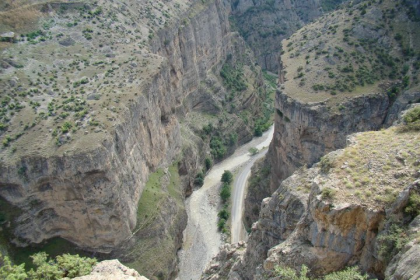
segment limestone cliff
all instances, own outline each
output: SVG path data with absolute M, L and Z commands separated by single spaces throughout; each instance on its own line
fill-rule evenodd
M 328 1 L 310 0 L 300 1 L 276 0 L 272 1 L 264 0 L 253 1 L 249 0 L 232 0 L 232 16 L 240 33 L 255 53 L 258 63 L 265 69 L 270 71 L 277 72 L 279 67 L 279 59 L 281 51 L 281 41 L 288 37 L 300 28 L 318 17 L 324 13 L 333 9 L 343 1 Z
M 230 269 L 209 268 L 207 278 L 218 279 L 227 276 L 231 279 L 257 279 L 274 276 L 274 265 L 284 265 L 296 268 L 303 264 L 309 265 L 314 275 L 321 275 L 351 265 L 358 265 L 364 270 L 383 280 L 388 261 L 379 248 L 384 240 L 395 233 L 389 221 L 394 219 L 389 209 L 406 207 L 406 200 L 399 200 L 390 206 L 396 195 L 405 188 L 404 194 L 416 188 L 418 175 L 413 159 L 417 153 L 410 154 L 413 170 L 407 171 L 407 162 L 403 158 L 401 167 L 393 159 L 399 157 L 399 150 L 382 158 L 382 163 L 378 166 L 376 155 L 368 156 L 370 152 L 377 153 L 391 150 L 386 143 L 395 137 L 383 138 L 383 143 L 371 150 L 361 149 L 357 152 L 357 163 L 343 160 L 342 151 L 320 159 L 325 154 L 344 147 L 347 143 L 347 135 L 359 131 L 377 130 L 390 125 L 409 104 L 419 102 L 419 57 L 411 48 L 418 45 L 418 1 L 399 3 L 391 1 L 349 3 L 342 9 L 324 16 L 319 20 L 302 28 L 283 43 L 282 68 L 279 76 L 281 84 L 276 96 L 275 134 L 268 153 L 272 167 L 272 189 L 278 189 L 270 198 L 263 201 L 258 222 L 253 225 L 245 254 L 230 253 Z M 338 182 L 325 175 L 329 167 L 329 157 L 337 157 L 341 160 L 334 168 L 344 170 L 360 167 L 365 170 L 343 174 Z M 366 172 L 377 172 L 387 178 L 383 181 L 366 176 Z M 415 217 L 410 217 L 394 227 L 416 227 L 408 224 Z M 401 266 L 405 266 L 411 253 L 410 244 L 405 250 L 406 254 Z M 388 171 L 396 168 L 400 173 L 387 177 Z M 372 143 L 366 138 L 363 145 L 371 147 Z M 418 269 L 415 261 L 409 271 Z M 390 166 L 381 168 L 389 160 Z M 400 265 L 393 263 L 393 270 Z M 320 164 L 310 167 L 321 159 Z
M 136 271 L 128 268 L 123 265 L 117 260 L 109 260 L 107 261 L 103 261 L 99 263 L 94 266 L 92 271 L 89 275 L 73 278 L 77 280 L 112 280 L 116 279 L 125 280 L 149 280 L 142 276 Z
M 329 154 L 311 169 L 301 168 L 283 182 L 277 191 L 263 201 L 259 220 L 253 226 L 246 249 L 227 248 L 215 259 L 206 272 L 204 279 L 221 279 L 217 277 L 229 276 L 229 279 L 265 279 L 276 276 L 274 269 L 277 265 L 293 267 L 298 270 L 302 264 L 309 266 L 312 275 L 323 275 L 330 272 L 340 270 L 347 266 L 357 265 L 379 279 L 415 279 L 419 266 L 414 250 L 418 237 L 415 232 L 418 221 L 418 202 L 414 202 L 419 192 L 418 154 L 419 132 L 401 133 L 396 127 L 385 131 L 360 133 L 349 138 L 350 145 L 344 149 Z M 225 258 L 230 264 L 228 268 L 216 264 L 221 258 Z M 411 207 L 415 204 L 416 211 L 411 212 Z M 389 139 L 394 139 L 392 145 Z M 409 229 L 405 235 L 405 229 Z
M 203 140 L 198 136 L 209 115 L 224 113 L 222 118 L 211 116 L 211 123 L 219 124 L 224 133 L 237 136 L 232 146 L 250 139 L 253 133 L 253 125 L 260 112 L 264 91 L 259 68 L 254 66 L 253 57 L 238 34 L 230 31 L 226 6 L 221 0 L 187 2 L 119 1 L 37 3 L 27 9 L 35 9 L 39 18 L 39 32 L 25 33 L 13 43 L 2 44 L 2 97 L 7 110 L 3 111 L 0 133 L 3 144 L 0 156 L 0 196 L 21 210 L 14 221 L 8 221 L 7 229 L 13 237 L 13 243 L 21 247 L 59 236 L 66 239 L 85 249 L 108 254 L 135 234 L 140 199 L 150 173 L 177 161 L 184 188 L 176 188 L 182 197 L 191 190 L 196 172 L 200 167 L 209 148 L 203 148 Z M 172 201 L 168 209 L 162 204 L 161 213 L 151 224 L 165 222 L 155 232 L 141 233 L 159 238 L 172 231 L 170 254 L 172 259 L 162 277 L 168 278 L 176 266 L 176 251 L 180 245 L 180 236 L 186 220 L 182 203 Z M 219 76 L 220 70 L 225 63 L 239 68 L 246 87 L 228 99 L 230 91 Z M 243 119 L 237 115 L 234 108 L 248 109 L 250 117 L 245 125 Z M 0 28 L 19 28 L 6 20 Z M 2 13 L 24 13 L 17 8 Z M 157 271 L 152 277 L 158 277 L 162 272 Z

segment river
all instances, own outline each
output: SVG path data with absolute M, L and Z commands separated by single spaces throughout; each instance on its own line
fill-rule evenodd
M 188 216 L 188 221 L 187 226 L 184 232 L 182 248 L 179 253 L 180 265 L 180 271 L 177 279 L 182 280 L 198 280 L 210 260 L 218 253 L 220 247 L 223 243 L 221 235 L 217 229 L 217 224 L 218 220 L 217 215 L 220 203 L 219 190 L 220 180 L 224 170 L 237 171 L 240 175 L 242 170 L 248 166 L 248 161 L 252 161 L 253 158 L 248 151 L 251 147 L 255 147 L 261 150 L 269 145 L 273 136 L 274 126 L 272 126 L 262 137 L 258 137 L 238 148 L 233 155 L 221 162 L 213 166 L 206 176 L 202 187 L 194 191 L 192 195 L 186 200 L 186 208 Z M 233 211 L 236 213 L 242 213 L 242 209 Z M 243 192 L 240 199 L 243 200 Z M 236 220 L 238 220 L 238 214 L 236 214 Z M 235 195 L 233 190 L 233 197 Z

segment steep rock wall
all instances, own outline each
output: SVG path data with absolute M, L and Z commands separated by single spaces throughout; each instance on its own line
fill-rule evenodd
M 375 130 L 381 127 L 387 115 L 389 104 L 388 97 L 384 94 L 374 94 L 366 95 L 350 99 L 343 103 L 344 110 L 335 112 L 328 106 L 327 102 L 305 104 L 298 101 L 279 91 L 277 93 L 276 104 L 277 112 L 275 118 L 275 132 L 273 140 L 270 146 L 269 156 L 271 157 L 272 167 L 272 184 L 274 184 L 274 189 L 280 185 L 281 181 L 288 177 L 298 168 L 305 165 L 310 166 L 319 160 L 320 157 L 331 151 L 344 147 L 346 143 L 346 136 L 352 133 L 360 131 Z
M 264 69 L 275 72 L 279 71 L 281 46 L 281 41 L 306 24 L 315 19 L 344 1 L 337 1 L 330 3 L 333 1 L 311 0 L 300 1 L 278 0 L 271 1 L 265 0 L 231 0 L 232 6 L 232 15 L 241 34 L 254 52 L 259 64 Z M 325 2 L 328 2 L 326 7 Z
M 42 156 L 35 151 L 13 162 L 2 162 L 0 168 L 0 195 L 12 204 L 22 209 L 23 213 L 12 225 L 16 245 L 23 245 L 40 242 L 52 237 L 59 236 L 71 241 L 83 248 L 106 253 L 130 236 L 135 226 L 137 205 L 150 171 L 154 171 L 157 167 L 169 165 L 181 151 L 182 143 L 179 120 L 197 105 L 197 98 L 189 98 L 196 95 L 199 90 L 201 82 L 213 67 L 220 67 L 227 54 L 232 52 L 232 40 L 238 36 L 230 32 L 225 7 L 221 1 L 217 0 L 203 4 L 199 1 L 193 4 L 188 14 L 189 24 L 183 24 L 179 19 L 178 24 L 162 31 L 152 43 L 152 50 L 161 57 L 161 64 L 156 73 L 151 73 L 151 80 L 145 87 L 138 89 L 139 94 L 121 114 L 123 121 L 103 137 L 95 148 L 71 150 L 48 157 Z M 200 157 L 187 157 L 194 162 L 183 165 L 197 167 Z M 188 176 L 192 177 L 196 170 L 187 170 Z M 86 137 L 86 141 L 94 141 L 93 138 Z

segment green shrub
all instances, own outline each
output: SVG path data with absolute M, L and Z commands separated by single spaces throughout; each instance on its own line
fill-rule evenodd
M 201 187 L 204 183 L 204 174 L 201 172 L 200 172 L 195 176 L 194 183 L 194 184 Z
M 25 271 L 24 264 L 18 265 L 13 265 L 10 260 L 7 256 L 2 256 L 1 252 L 0 254 L 0 279 L 11 280 L 23 280 L 27 279 L 28 275 Z
M 349 267 L 341 271 L 335 272 L 326 275 L 322 278 L 316 279 L 321 280 L 368 280 L 368 275 L 362 275 L 357 267 Z M 274 270 L 275 275 L 280 277 L 281 280 L 308 280 L 312 279 L 307 276 L 308 272 L 308 268 L 304 265 L 302 265 L 300 273 L 297 273 L 294 269 L 287 267 L 276 266 Z M 314 279 L 316 278 L 311 278 Z
M 420 214 L 420 195 L 417 193 L 411 193 L 409 199 L 408 203 L 404 210 L 404 213 L 409 215 L 413 217 L 413 218 Z
M 62 133 L 66 133 L 73 127 L 72 123 L 68 122 L 64 122 L 62 126 L 61 125 L 61 129 Z
M 225 170 L 222 176 L 221 181 L 229 185 L 231 182 L 232 184 L 233 179 L 233 175 L 230 171 L 226 170 Z
M 275 275 L 280 277 L 280 279 L 289 280 L 309 280 L 311 279 L 307 277 L 308 269 L 305 265 L 302 265 L 300 273 L 298 274 L 294 269 L 287 267 L 276 266 L 274 270 L 275 271 Z
M 226 220 L 222 219 L 220 219 L 218 223 L 218 227 L 219 231 L 221 231 L 225 228 Z
M 228 220 L 229 216 L 230 216 L 230 214 L 226 208 L 222 209 L 218 214 L 218 217 L 221 219 Z
M 405 124 L 404 125 L 402 128 L 403 131 L 407 131 L 411 130 L 418 131 L 420 130 L 420 107 L 417 107 L 413 109 L 406 113 L 403 119 Z
M 229 184 L 225 183 L 224 183 L 221 190 L 220 194 L 221 198 L 224 203 L 230 198 L 231 192 Z
M 47 254 L 44 251 L 31 256 L 36 269 L 32 269 L 28 272 L 25 273 L 24 264 L 18 265 L 13 265 L 7 256 L 3 257 L 0 253 L 0 279 L 11 280 L 24 280 L 28 279 L 33 280 L 57 280 L 65 277 L 72 278 L 89 274 L 92 270 L 93 265 L 95 265 L 97 261 L 94 259 L 83 257 L 76 255 L 64 254 L 55 258 L 57 259 L 49 259 Z
M 328 173 L 331 168 L 334 167 L 334 164 L 332 160 L 327 156 L 323 156 L 320 161 L 320 166 L 321 172 L 326 173 Z
M 212 137 L 210 141 L 210 145 L 211 153 L 214 157 L 215 158 L 219 159 L 223 158 L 226 153 L 226 148 L 223 143 L 221 138 L 217 136 L 213 137 Z
M 211 159 L 212 158 L 206 157 L 205 162 L 205 166 L 207 171 L 208 170 L 212 167 L 213 163 Z
M 232 90 L 235 91 L 240 92 L 247 89 L 243 72 L 241 68 L 234 67 L 228 64 L 224 64 L 220 72 L 220 76 L 223 78 L 223 82 L 227 88 Z
M 327 275 L 322 279 L 326 280 L 368 280 L 368 276 L 366 275 L 362 275 L 359 271 L 357 267 L 350 267 L 346 269 L 338 272 L 334 272 Z
M 379 235 L 377 239 L 380 245 L 379 252 L 379 256 L 387 262 L 389 262 L 406 244 L 409 240 L 405 228 L 397 224 L 392 224 L 389 229 Z
M 256 155 L 259 151 L 257 148 L 253 147 L 248 150 L 249 152 L 252 156 Z
M 336 192 L 332 189 L 328 187 L 327 187 L 323 189 L 322 188 L 321 195 L 322 199 L 332 199 L 334 197 L 335 193 Z

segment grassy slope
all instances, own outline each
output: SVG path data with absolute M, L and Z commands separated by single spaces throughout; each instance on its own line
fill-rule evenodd
M 328 176 L 322 176 L 318 179 L 322 189 L 327 189 L 332 190 L 332 195 L 334 202 L 341 203 L 361 203 L 380 208 L 389 203 L 394 201 L 396 195 L 414 181 L 418 167 L 416 162 L 420 157 L 420 133 L 415 131 L 407 132 L 400 132 L 396 126 L 385 130 L 359 133 L 352 136 L 353 144 L 346 148 L 336 156 L 332 156 L 330 160 L 332 167 L 328 172 Z
M 173 258 L 172 252 L 176 251 L 173 233 L 175 232 L 172 227 L 176 226 L 177 221 L 173 221 L 171 226 L 167 231 L 163 231 L 162 218 L 165 218 L 162 211 L 176 219 L 184 208 L 182 191 L 177 167 L 176 163 L 169 167 L 166 174 L 164 170 L 160 169 L 150 175 L 138 205 L 137 218 L 137 226 L 133 233 L 138 240 L 132 248 L 123 256 L 132 260 L 125 263 L 126 265 L 135 269 L 144 275 L 152 279 L 158 278 L 168 272 L 169 266 Z M 175 203 L 179 214 L 167 213 L 168 206 Z
M 375 92 L 385 92 L 392 95 L 408 88 L 419 90 L 420 46 L 420 23 L 418 18 L 412 14 L 410 8 L 398 1 L 383 1 L 365 1 L 353 7 L 350 3 L 342 9 L 326 15 L 317 21 L 299 30 L 287 40 L 283 41 L 284 53 L 282 57 L 286 73 L 286 84 L 287 94 L 304 102 L 316 102 L 328 100 L 333 104 L 338 103 L 348 97 Z

